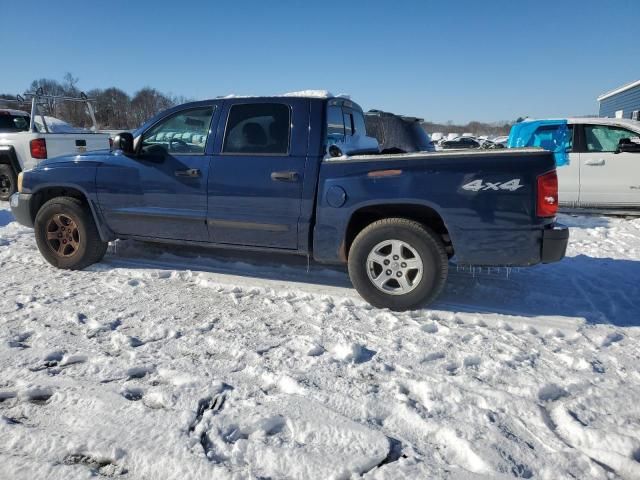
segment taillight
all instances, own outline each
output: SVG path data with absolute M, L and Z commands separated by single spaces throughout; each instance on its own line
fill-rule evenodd
M 31 157 L 37 159 L 47 159 L 47 153 L 46 140 L 43 138 L 37 138 L 39 139 L 34 139 L 30 141 L 30 149 Z
M 558 209 L 558 183 L 556 171 L 554 170 L 545 174 L 538 176 L 537 181 L 537 208 L 536 212 L 538 217 L 552 217 L 556 216 Z

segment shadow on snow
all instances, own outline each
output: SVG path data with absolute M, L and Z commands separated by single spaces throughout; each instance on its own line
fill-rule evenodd
M 474 272 L 451 265 L 447 285 L 440 299 L 433 305 L 433 309 L 484 314 L 500 314 L 532 317 L 543 316 L 583 317 L 591 324 L 611 324 L 619 326 L 640 326 L 640 261 L 592 257 L 580 255 L 566 258 L 558 263 L 519 269 L 484 269 Z M 307 258 L 291 255 L 278 255 L 215 249 L 166 246 L 121 240 L 101 268 L 125 266 L 166 270 L 189 270 L 350 288 L 351 284 L 344 268 L 326 266 L 311 262 L 307 269 Z

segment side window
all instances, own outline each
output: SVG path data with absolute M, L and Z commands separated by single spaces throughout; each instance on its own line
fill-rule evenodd
M 336 142 L 340 142 L 344 141 L 346 136 L 361 135 L 366 135 L 366 126 L 364 116 L 360 111 L 344 108 L 338 105 L 331 105 L 327 107 L 327 139 L 329 143 Z
M 586 150 L 589 152 L 614 152 L 617 150 L 620 139 L 637 137 L 638 135 L 628 130 L 618 127 L 614 127 L 599 125 L 585 125 L 585 138 Z
M 259 154 L 272 155 L 279 154 L 284 155 L 288 154 L 291 125 L 291 114 L 289 105 L 273 103 L 257 103 L 255 104 L 238 104 L 231 107 L 227 122 L 222 152 L 236 154 Z
M 345 111 L 343 114 L 345 131 L 345 135 L 347 136 L 351 136 L 354 134 L 353 131 L 353 120 L 352 115 L 349 111 Z
M 17 116 L 13 120 L 15 128 L 20 131 L 24 131 L 28 130 L 29 124 L 29 117 Z
M 340 106 L 329 106 L 327 109 L 327 139 L 334 142 L 339 142 L 344 140 L 345 130 L 344 120 L 342 110 Z
M 567 148 L 572 148 L 572 126 L 562 124 L 560 125 L 544 125 L 537 128 L 533 134 L 528 146 L 540 147 L 546 150 L 554 152 L 559 151 L 563 145 Z
M 354 124 L 354 134 L 359 135 L 366 136 L 367 134 L 366 129 L 366 125 L 364 117 L 362 113 L 358 111 L 354 111 L 352 116 Z
M 150 154 L 164 153 L 185 154 L 204 154 L 214 107 L 201 107 L 178 112 L 159 122 L 144 133 L 142 137 L 141 148 L 142 152 Z

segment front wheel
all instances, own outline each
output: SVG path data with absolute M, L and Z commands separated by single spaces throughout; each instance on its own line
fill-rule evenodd
M 46 202 L 37 213 L 34 225 L 37 245 L 42 255 L 50 264 L 63 269 L 82 269 L 101 260 L 107 249 L 108 243 L 101 240 L 92 215 L 87 206 L 77 199 L 69 197 L 57 197 Z
M 17 188 L 17 177 L 15 173 L 13 168 L 9 165 L 5 164 L 0 164 L 0 201 L 8 201 L 12 194 L 16 192 Z
M 401 218 L 390 218 L 377 221 L 369 225 L 358 234 L 353 242 L 349 252 L 348 267 L 351 280 L 355 288 L 363 298 L 374 306 L 398 311 L 411 309 L 432 303 L 444 288 L 448 272 L 448 258 L 442 242 L 435 233 L 418 222 Z

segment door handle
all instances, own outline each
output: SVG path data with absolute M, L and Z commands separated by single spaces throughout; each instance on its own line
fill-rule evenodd
M 272 172 L 271 175 L 271 179 L 274 181 L 285 181 L 294 182 L 298 180 L 299 176 L 298 172 L 294 172 L 288 171 L 290 172 Z
M 198 169 L 187 169 L 185 170 L 176 170 L 174 173 L 176 177 L 190 177 L 192 178 L 201 176 L 201 171 Z
M 589 160 L 585 162 L 585 165 L 590 166 L 601 166 L 605 165 L 605 161 L 604 159 L 600 159 L 598 160 Z

